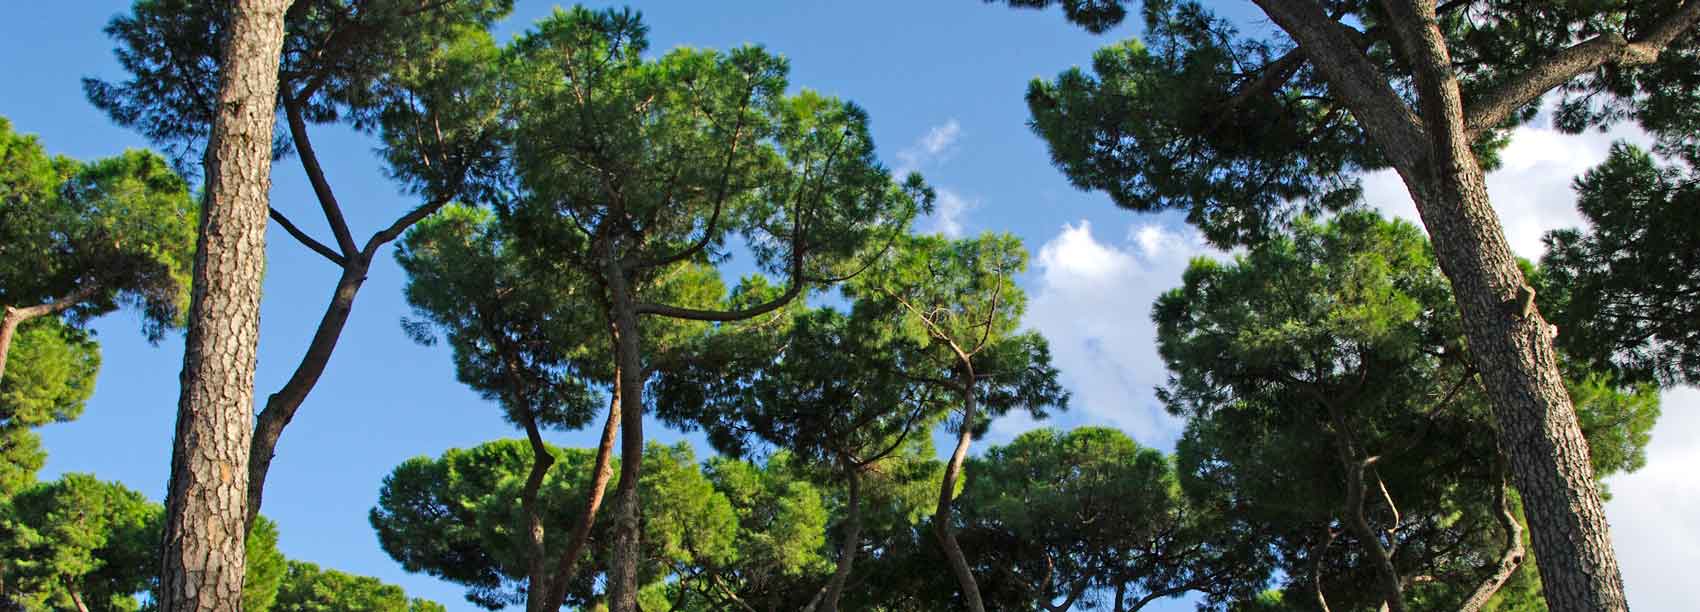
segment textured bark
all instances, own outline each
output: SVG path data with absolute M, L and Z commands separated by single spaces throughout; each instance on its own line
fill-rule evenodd
M 1415 116 L 1361 52 L 1350 49 L 1348 28 L 1330 19 L 1310 0 L 1255 0 L 1297 42 L 1399 172 L 1432 239 L 1438 262 L 1453 286 L 1471 353 L 1492 402 L 1502 446 L 1509 456 L 1514 481 L 1523 498 L 1548 606 L 1555 612 L 1626 611 L 1622 582 L 1584 440 L 1573 407 L 1560 377 L 1551 340 L 1539 311 L 1513 312 L 1507 306 L 1527 286 L 1489 200 L 1482 170 L 1471 149 L 1472 131 L 1493 122 L 1495 103 L 1519 107 L 1533 100 L 1527 93 L 1568 73 L 1571 79 L 1590 64 L 1572 61 L 1574 53 L 1557 52 L 1547 64 L 1505 82 L 1520 90 L 1490 98 L 1490 106 L 1467 115 L 1432 1 L 1384 0 L 1394 32 L 1412 67 L 1421 114 Z M 1664 37 L 1691 27 L 1700 11 L 1694 0 L 1689 0 L 1653 32 L 1654 37 Z M 1599 62 L 1622 60 L 1601 56 Z
M 607 484 L 612 477 L 611 461 L 613 449 L 620 426 L 622 394 L 620 384 L 622 369 L 616 367 L 615 378 L 609 413 L 599 444 L 585 508 L 574 527 L 565 550 L 560 558 L 553 582 L 550 587 L 548 610 L 558 610 L 564 606 L 567 585 L 571 579 L 576 564 L 588 545 L 591 531 L 604 498 Z
M 640 333 L 634 299 L 622 265 L 614 262 L 609 264 L 605 279 L 609 290 L 615 338 L 616 365 L 620 369 L 621 403 L 621 470 L 615 497 L 614 531 L 607 577 L 609 612 L 637 612 L 637 576 L 641 553 L 639 482 L 644 445 L 642 427 Z
M 957 443 L 945 470 L 938 505 L 933 519 L 935 533 L 961 589 L 966 607 L 972 612 L 984 612 L 985 608 L 975 579 L 950 525 L 956 483 L 960 475 L 972 437 L 972 428 L 976 415 L 976 402 L 973 383 L 975 379 L 971 366 L 964 365 L 961 388 L 964 400 L 963 418 L 959 429 Z
M 252 433 L 252 402 L 270 172 L 272 133 L 284 16 L 289 0 L 241 0 L 233 3 L 230 26 L 222 45 L 218 109 L 206 152 L 205 197 L 193 273 L 193 285 L 163 538 L 159 602 L 162 612 L 230 611 L 242 609 L 249 443 Z

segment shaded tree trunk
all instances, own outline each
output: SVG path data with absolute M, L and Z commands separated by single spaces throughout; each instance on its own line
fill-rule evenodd
M 231 21 L 222 46 L 217 114 L 206 152 L 205 197 L 193 270 L 193 285 L 162 545 L 159 602 L 162 612 L 240 611 L 243 579 L 249 444 L 253 425 L 252 401 L 267 212 L 272 133 L 286 0 L 240 0 L 233 3 Z
M 848 497 L 846 511 L 846 526 L 835 571 L 823 591 L 819 612 L 836 612 L 861 544 L 861 530 L 860 467 L 852 467 L 847 472 Z
M 611 300 L 616 363 L 620 371 L 621 401 L 621 470 L 615 496 L 615 523 L 607 579 L 609 612 L 637 612 L 637 577 L 641 551 L 639 483 L 644 446 L 641 396 L 642 374 L 640 331 L 632 289 L 619 262 L 611 261 L 605 275 Z
M 950 525 L 956 483 L 960 475 L 972 437 L 972 429 L 976 414 L 976 399 L 974 393 L 974 376 L 971 365 L 963 364 L 962 369 L 964 406 L 962 423 L 959 428 L 957 442 L 944 474 L 938 505 L 933 519 L 935 533 L 961 589 L 966 607 L 972 612 L 984 612 L 985 608 L 975 579 Z
M 1374 563 L 1384 599 L 1384 609 L 1394 612 L 1405 612 L 1406 608 L 1400 577 L 1392 561 L 1392 551 L 1382 545 L 1379 534 L 1370 525 L 1365 515 L 1366 496 L 1364 474 L 1370 460 L 1363 457 L 1357 443 L 1355 434 L 1342 408 L 1333 403 L 1324 402 L 1334 427 L 1335 446 L 1346 483 L 1346 497 L 1343 509 L 1345 522 L 1367 551 L 1370 560 Z

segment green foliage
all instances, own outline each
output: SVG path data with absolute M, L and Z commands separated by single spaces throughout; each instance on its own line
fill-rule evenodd
M 386 584 L 375 578 L 348 574 L 340 571 L 323 569 L 309 562 L 291 561 L 287 563 L 287 573 L 281 576 L 281 588 L 276 590 L 276 605 L 270 608 L 275 612 L 441 612 L 446 609 L 440 604 L 422 599 L 409 599 L 400 587 Z
M 423 573 L 465 586 L 468 602 L 491 610 L 523 601 L 528 555 L 522 533 L 525 522 L 519 500 L 532 460 L 529 444 L 522 440 L 499 440 L 467 449 L 451 449 L 438 458 L 417 457 L 401 464 L 386 479 L 370 517 L 383 549 L 410 571 Z M 651 445 L 644 456 L 647 469 L 639 483 L 647 500 L 643 517 L 646 563 L 641 569 L 654 581 L 674 566 L 698 558 L 722 558 L 732 553 L 732 532 L 736 521 L 730 504 L 702 474 L 688 447 Z M 581 449 L 551 449 L 557 459 L 539 489 L 538 502 L 545 529 L 545 549 L 558 556 L 585 502 L 584 495 L 595 452 Z M 567 587 L 567 605 L 584 606 L 594 601 L 598 564 L 581 562 L 582 570 Z M 603 521 L 593 533 L 593 541 L 605 541 L 609 524 Z M 586 556 L 600 555 L 605 551 L 586 551 Z
M 78 417 L 94 389 L 94 380 L 100 364 L 98 345 L 87 331 L 69 325 L 57 317 L 43 317 L 22 323 L 11 345 L 6 370 L 0 380 L 0 501 L 30 485 L 46 459 L 40 450 L 38 435 L 31 429 L 51 423 L 71 421 Z
M 7 596 L 26 609 L 76 609 L 73 597 L 80 599 L 92 611 L 132 611 L 139 608 L 135 595 L 149 588 L 150 570 L 156 563 L 158 505 L 149 502 L 140 494 L 116 484 L 103 482 L 84 474 L 68 474 L 59 480 L 38 485 L 16 495 L 4 506 L 0 521 L 0 573 L 5 576 Z
M 455 41 L 483 36 L 485 28 L 511 10 L 512 0 L 455 0 L 447 2 L 424 2 L 417 0 L 309 0 L 296 3 L 286 15 L 284 48 L 279 73 L 281 107 L 287 99 L 299 105 L 306 121 L 324 124 L 348 119 L 358 129 L 384 128 L 387 139 L 397 141 L 414 134 L 403 123 L 419 118 L 412 110 L 430 94 L 442 94 L 444 56 L 455 56 Z M 130 78 L 116 83 L 86 77 L 82 83 L 90 101 L 123 126 L 134 128 L 157 144 L 170 148 L 179 162 L 199 161 L 199 151 L 211 129 L 221 49 L 219 39 L 229 20 L 228 6 L 187 0 L 136 0 L 131 13 L 114 18 L 104 31 L 118 44 L 113 51 Z M 279 151 L 287 151 L 289 140 L 279 136 Z M 448 123 L 456 130 L 466 122 Z M 445 166 L 459 160 L 439 160 Z
M 1610 368 L 1621 380 L 1679 384 L 1700 381 L 1700 328 L 1693 324 L 1700 314 L 1700 226 L 1700 191 L 1692 168 L 1661 165 L 1649 154 L 1626 144 L 1616 144 L 1606 161 L 1577 180 L 1578 206 L 1592 231 L 1564 230 L 1548 233 L 1542 267 L 1546 281 L 1536 295 L 1560 331 L 1555 341 L 1567 353 L 1597 367 Z
M 982 412 L 972 427 L 981 434 L 991 419 L 1017 408 L 1027 409 L 1034 418 L 1045 418 L 1048 408 L 1066 409 L 1068 395 L 1057 382 L 1046 339 L 1036 333 L 1018 330 L 1026 302 L 1025 293 L 1013 284 L 1015 275 L 1025 271 L 1028 257 L 1019 240 L 1011 235 L 986 234 L 978 238 L 953 241 L 936 236 L 907 236 L 900 240 L 887 258 L 845 286 L 845 294 L 857 302 L 856 318 L 868 320 L 876 342 L 889 343 L 905 353 L 896 359 L 903 376 L 918 381 L 956 381 L 971 376 Z M 961 391 L 948 382 L 940 387 L 952 395 Z
M 250 612 L 266 612 L 274 610 L 280 587 L 285 579 L 288 562 L 277 546 L 279 534 L 277 524 L 265 516 L 257 516 L 246 537 L 245 544 L 245 571 L 243 587 L 243 610 Z M 152 569 L 151 563 L 145 567 Z
M 423 343 L 434 342 L 432 327 L 441 331 L 454 351 L 457 377 L 489 399 L 501 402 L 509 422 L 519 425 L 534 417 L 542 427 L 573 429 L 583 427 L 602 403 L 589 384 L 611 377 L 604 341 L 596 332 L 595 302 L 581 277 L 561 272 L 546 276 L 524 268 L 512 252 L 511 239 L 486 210 L 451 205 L 409 230 L 398 246 L 395 257 L 409 277 L 403 293 L 421 319 L 405 323 L 410 334 Z
M 1013 609 L 1031 609 L 1066 601 L 1082 607 L 1097 605 L 1129 610 L 1146 601 L 1197 591 L 1213 602 L 1249 596 L 1263 584 L 1266 570 L 1256 544 L 1233 542 L 1182 497 L 1170 460 L 1154 449 L 1142 448 L 1119 430 L 1085 426 L 1065 433 L 1046 428 L 1026 432 L 1004 447 L 994 447 L 967 467 L 972 479 L 964 494 L 959 518 L 963 547 L 984 580 L 981 585 L 984 596 Z M 1118 593 L 1125 599 L 1120 603 L 1100 601 Z
M 134 149 L 117 156 L 81 163 L 62 157 L 48 157 L 34 137 L 14 133 L 8 121 L 0 121 L 0 221 L 0 305 L 22 308 L 68 298 L 77 301 L 63 316 L 75 324 L 124 306 L 137 308 L 143 315 L 143 331 L 151 341 L 159 341 L 166 330 L 178 323 L 186 308 L 197 212 L 186 183 L 158 155 Z
M 1333 606 L 1373 605 L 1381 599 L 1361 540 L 1342 530 L 1347 467 L 1370 455 L 1378 457 L 1364 477 L 1371 492 L 1384 485 L 1394 506 L 1372 492 L 1365 508 L 1370 520 L 1399 533 L 1389 544 L 1399 574 L 1449 577 L 1407 588 L 1407 598 L 1420 608 L 1454 606 L 1473 586 L 1480 569 L 1497 558 L 1501 536 L 1495 522 L 1494 492 L 1504 485 L 1488 409 L 1466 355 L 1450 292 L 1417 227 L 1350 211 L 1324 223 L 1300 218 L 1291 232 L 1254 247 L 1228 264 L 1199 259 L 1188 268 L 1183 286 L 1160 297 L 1152 313 L 1159 330 L 1159 350 L 1173 375 L 1159 396 L 1189 424 L 1177 450 L 1182 483 L 1196 504 L 1223 509 L 1241 538 L 1270 544 L 1296 601 L 1310 601 L 1313 562 L 1321 565 L 1324 590 Z M 1603 375 L 1583 373 L 1570 384 L 1599 475 L 1635 469 L 1657 410 L 1656 396 L 1647 388 L 1624 388 Z

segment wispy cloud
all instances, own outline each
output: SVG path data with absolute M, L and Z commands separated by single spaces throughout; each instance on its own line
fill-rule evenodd
M 934 126 L 909 146 L 896 153 L 897 166 L 895 170 L 899 176 L 943 163 L 953 154 L 962 132 L 960 123 L 954 118 L 941 125 Z

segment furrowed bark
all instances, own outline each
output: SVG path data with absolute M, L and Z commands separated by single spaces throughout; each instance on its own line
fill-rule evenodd
M 607 578 L 608 599 L 610 612 L 637 612 L 637 572 L 640 559 L 639 482 L 644 447 L 642 428 L 640 333 L 637 310 L 623 267 L 616 261 L 610 261 L 605 275 L 610 295 L 614 327 L 616 362 L 620 370 L 621 400 L 621 470 L 615 497 L 615 526 Z
M 248 453 L 253 424 L 252 401 L 266 222 L 269 206 L 271 142 L 286 0 L 241 0 L 234 2 L 229 30 L 223 43 L 217 114 L 206 152 L 205 195 L 193 272 L 194 279 L 164 527 L 158 600 L 162 612 L 240 611 L 245 558 Z
M 249 476 L 247 492 L 247 525 L 251 528 L 258 515 L 263 499 L 265 481 L 281 435 L 325 370 L 350 315 L 356 297 L 366 277 L 369 259 L 358 255 L 348 261 L 306 352 L 292 376 L 279 391 L 269 396 L 265 406 L 258 416 L 249 454 Z
M 608 417 L 599 443 L 585 509 L 570 535 L 568 544 L 560 559 L 549 597 L 549 610 L 558 610 L 563 607 L 567 588 L 576 564 L 589 542 L 589 537 L 604 497 L 607 483 L 613 477 L 611 464 L 613 449 L 620 426 L 622 394 L 620 381 L 623 370 L 617 367 Z
M 1433 241 L 1437 258 L 1454 287 L 1471 353 L 1482 374 L 1518 489 L 1523 495 L 1549 608 L 1556 612 L 1628 610 L 1622 582 L 1590 461 L 1589 451 L 1559 369 L 1546 323 L 1534 305 L 1526 312 L 1506 308 L 1527 285 L 1490 202 L 1482 170 L 1471 149 L 1459 85 L 1450 70 L 1450 57 L 1431 7 L 1421 2 L 1388 0 L 1397 31 L 1410 41 L 1422 115 L 1432 142 L 1427 164 L 1400 170 Z
M 1587 446 L 1557 368 L 1556 357 L 1539 311 L 1511 313 L 1506 307 L 1526 284 L 1488 197 L 1482 170 L 1470 147 L 1471 135 L 1444 39 L 1429 1 L 1385 0 L 1396 36 L 1410 53 L 1421 107 L 1420 124 L 1403 129 L 1391 117 L 1412 114 L 1402 101 L 1386 95 L 1392 89 L 1363 54 L 1340 43 L 1347 28 L 1329 19 L 1309 0 L 1256 0 L 1275 22 L 1291 35 L 1399 172 L 1433 241 L 1437 259 L 1453 287 L 1469 345 L 1491 399 L 1503 447 L 1510 457 L 1514 482 L 1523 495 L 1548 605 L 1555 612 L 1627 610 L 1620 576 L 1588 456 Z
M 962 385 L 964 400 L 963 420 L 959 429 L 957 443 L 945 470 L 937 509 L 933 518 L 936 535 L 962 590 L 965 605 L 972 612 L 984 612 L 985 608 L 975 579 L 950 525 L 956 482 L 961 472 L 972 437 L 972 428 L 976 413 L 976 407 L 973 382 L 974 378 L 971 366 L 963 365 L 964 375 Z

